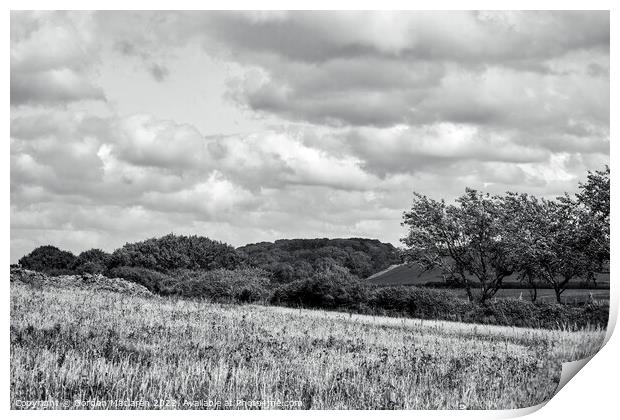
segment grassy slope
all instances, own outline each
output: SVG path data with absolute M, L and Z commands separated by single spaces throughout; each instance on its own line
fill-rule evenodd
M 566 332 L 362 316 L 326 312 L 255 306 L 231 306 L 179 300 L 133 297 L 107 292 L 94 293 L 82 290 L 36 289 L 16 283 L 11 288 L 11 406 L 18 400 L 63 399 L 176 399 L 180 405 L 186 400 L 267 399 L 300 400 L 304 408 L 413 408 L 420 409 L 455 408 L 461 403 L 471 408 L 515 408 L 533 405 L 551 397 L 559 379 L 562 361 L 578 359 L 594 353 L 602 343 L 604 331 Z

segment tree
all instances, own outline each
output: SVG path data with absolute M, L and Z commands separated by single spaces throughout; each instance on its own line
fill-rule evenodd
M 326 261 L 348 269 L 350 273 L 360 278 L 365 278 L 372 274 L 383 270 L 394 264 L 401 263 L 399 250 L 391 244 L 372 239 L 357 238 L 337 239 L 317 238 L 319 239 L 300 239 L 278 240 L 273 243 L 266 242 L 251 244 L 238 248 L 237 251 L 253 266 L 260 267 L 272 273 L 274 279 L 284 282 L 306 279 L 312 276 L 320 265 Z M 294 268 L 293 274 L 288 270 L 289 266 Z
M 21 258 L 18 262 L 21 267 L 32 270 L 49 273 L 68 271 L 72 269 L 76 257 L 70 252 L 62 250 L 54 246 L 46 245 L 35 249 L 29 254 Z
M 521 283 L 525 283 L 530 289 L 530 296 L 532 303 L 536 301 L 539 282 L 538 250 L 537 245 L 544 239 L 547 220 L 544 219 L 540 201 L 536 197 L 526 194 L 520 194 L 508 192 L 502 199 L 502 210 L 501 215 L 505 238 L 508 246 L 512 249 L 515 260 L 515 270 Z
M 536 281 L 542 281 L 554 289 L 557 302 L 561 304 L 561 295 L 567 288 L 571 280 L 578 278 L 592 280 L 599 266 L 597 256 L 600 252 L 600 226 L 578 202 L 566 195 L 555 200 L 538 199 L 526 194 L 508 193 L 503 199 L 502 223 L 504 226 L 506 243 L 514 250 L 515 267 L 519 272 L 522 279 L 526 279 L 531 285 L 536 286 Z
M 596 260 L 599 265 L 598 272 L 604 272 L 609 273 L 610 245 L 610 169 L 607 165 L 604 170 L 594 172 L 588 171 L 587 182 L 578 184 L 580 190 L 576 195 L 576 199 L 578 204 L 584 207 L 591 219 L 592 228 L 599 231 L 600 233 L 590 247 L 596 250 L 591 254 Z
M 207 270 L 222 268 L 230 269 L 235 268 L 241 264 L 241 258 L 234 248 L 227 244 L 199 236 L 187 236 L 170 234 L 159 238 L 152 238 L 141 242 L 129 243 L 116 250 L 110 258 L 110 267 L 129 266 L 142 267 L 162 272 L 176 269 Z
M 84 251 L 78 255 L 73 264 L 73 269 L 79 273 L 89 273 L 91 274 L 102 273 L 106 271 L 107 265 L 110 259 L 110 254 L 107 253 L 99 249 L 89 249 L 91 250 Z
M 604 170 L 598 171 L 588 171 L 587 180 L 585 183 L 579 183 L 580 192 L 575 195 L 579 204 L 584 205 L 593 216 L 601 220 L 607 226 L 607 233 L 609 230 L 610 204 L 610 169 L 607 165 Z
M 472 189 L 466 189 L 465 194 L 458 198 L 455 205 L 448 205 L 443 201 L 436 201 L 415 192 L 411 211 L 403 214 L 403 225 L 409 228 L 409 234 L 401 240 L 408 248 L 405 252 L 406 261 L 418 263 L 423 269 L 439 268 L 447 278 L 457 282 L 464 287 L 470 300 L 476 298 L 482 303 L 494 295 L 501 288 L 503 280 L 514 272 L 514 256 L 505 240 L 499 214 L 501 208 L 499 199 Z M 474 296 L 471 288 L 477 284 L 479 288 L 478 296 Z

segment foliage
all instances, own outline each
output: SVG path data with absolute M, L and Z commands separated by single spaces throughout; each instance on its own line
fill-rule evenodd
M 586 207 L 592 215 L 601 220 L 603 227 L 607 227 L 605 233 L 609 234 L 610 200 L 610 169 L 607 165 L 604 170 L 598 171 L 589 171 L 587 177 L 587 182 L 579 184 L 579 191 L 576 195 L 578 202 Z
M 561 302 L 561 295 L 569 285 L 569 282 L 577 278 L 593 279 L 596 272 L 600 270 L 601 264 L 600 255 L 605 251 L 600 249 L 603 243 L 600 223 L 568 196 L 561 197 L 556 200 L 539 199 L 525 194 L 508 193 L 503 199 L 502 224 L 505 230 L 504 235 L 506 241 L 514 252 L 517 267 L 523 277 L 534 288 L 539 280 L 555 289 L 557 302 Z
M 609 272 L 610 250 L 610 169 L 607 165 L 603 171 L 588 172 L 587 181 L 578 185 L 580 190 L 576 195 L 576 200 L 578 204 L 584 207 L 590 219 L 590 223 L 595 225 L 594 229 L 598 229 L 600 234 L 596 236 L 595 242 L 591 244 L 591 255 L 599 265 L 598 272 Z
M 233 247 L 224 243 L 212 240 L 208 238 L 194 235 L 188 236 L 170 234 L 162 237 L 149 239 L 141 242 L 129 243 L 118 249 L 111 256 L 109 265 L 112 267 L 127 266 L 141 267 L 162 272 L 178 269 L 203 270 L 209 270 L 221 268 L 235 268 L 241 263 L 241 259 Z
M 579 329 L 594 326 L 604 329 L 608 323 L 609 311 L 608 305 L 587 304 L 583 305 L 563 305 L 539 302 L 535 303 L 516 299 L 498 299 L 481 306 L 474 307 L 472 311 L 466 314 L 465 321 L 485 324 L 506 325 L 521 327 L 529 327 L 549 329 L 562 329 L 566 328 Z
M 73 270 L 78 273 L 86 273 L 95 274 L 104 273 L 110 260 L 111 255 L 99 249 L 90 249 L 79 254 L 73 264 Z
M 116 278 L 120 278 L 142 285 L 152 292 L 162 294 L 166 286 L 171 280 L 169 276 L 154 270 L 142 267 L 136 267 L 122 266 L 120 267 L 115 267 L 111 269 L 106 273 L 107 277 Z
M 473 306 L 471 304 L 461 299 L 455 294 L 448 290 L 414 287 L 404 287 L 400 287 L 378 288 L 370 292 L 369 299 L 369 306 L 379 313 L 402 315 L 424 319 L 436 319 L 457 320 Z
M 19 261 L 20 266 L 27 269 L 48 273 L 62 274 L 71 273 L 76 257 L 70 252 L 61 250 L 54 246 L 47 245 L 45 246 L 41 246 L 35 249 L 29 254 L 22 257 Z
M 316 308 L 337 309 L 341 310 L 359 308 L 366 300 L 366 287 L 345 269 L 337 266 L 332 266 L 323 271 L 317 273 L 309 279 L 301 280 L 281 286 L 274 291 L 270 301 L 275 304 L 297 307 L 298 306 Z
M 323 270 L 325 266 L 337 266 L 345 268 L 353 275 L 359 278 L 364 278 L 400 262 L 400 253 L 393 245 L 374 240 L 358 238 L 342 239 L 324 239 L 304 239 L 278 240 L 273 243 L 265 242 L 247 245 L 237 249 L 253 265 L 264 269 L 270 272 L 274 281 L 281 283 L 287 283 L 311 278 L 317 271 Z
M 403 225 L 409 228 L 408 236 L 400 240 L 408 247 L 405 253 L 406 259 L 419 265 L 426 270 L 440 269 L 446 283 L 455 282 L 465 289 L 470 300 L 475 299 L 471 289 L 478 288 L 478 301 L 483 303 L 497 293 L 506 278 L 515 274 L 519 280 L 530 288 L 532 302 L 537 300 L 537 291 L 541 284 L 551 287 L 555 290 L 557 303 L 562 303 L 561 294 L 576 280 L 595 281 L 597 273 L 605 272 L 609 265 L 609 167 L 602 171 L 589 172 L 587 182 L 578 186 L 580 190 L 574 198 L 566 194 L 553 200 L 509 192 L 503 195 L 492 196 L 469 189 L 451 205 L 415 193 L 411 210 L 403 214 Z
M 403 214 L 403 225 L 409 227 L 408 235 L 401 240 L 408 248 L 405 254 L 408 261 L 416 263 L 426 269 L 440 268 L 446 280 L 459 282 L 466 290 L 470 300 L 475 300 L 471 289 L 473 280 L 480 285 L 477 300 L 483 302 L 494 295 L 501 288 L 503 280 L 514 272 L 515 268 L 514 256 L 509 245 L 506 243 L 500 218 L 501 207 L 498 198 L 468 188 L 465 194 L 457 199 L 455 205 L 448 205 L 443 201 L 436 201 L 420 194 L 415 193 L 411 210 Z
M 170 279 L 163 288 L 163 293 L 169 295 L 175 295 L 184 297 L 205 299 L 215 302 L 249 302 L 264 301 L 268 296 L 269 279 L 263 270 L 252 268 L 241 268 L 233 270 L 219 269 L 207 271 L 178 270 L 172 273 Z

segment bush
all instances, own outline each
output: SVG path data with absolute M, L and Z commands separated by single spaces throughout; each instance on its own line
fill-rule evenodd
M 409 289 L 407 315 L 414 317 L 428 319 L 436 319 L 459 320 L 459 315 L 467 311 L 471 307 L 470 303 L 460 298 L 455 294 L 448 290 L 438 290 L 434 289 L 413 287 Z
M 270 300 L 275 304 L 289 306 L 299 306 L 315 308 L 336 309 L 357 309 L 367 301 L 367 291 L 365 286 L 345 269 L 337 267 L 331 267 L 326 270 L 314 275 L 311 279 L 301 280 L 282 286 L 275 290 Z
M 129 243 L 114 252 L 110 259 L 109 267 L 129 266 L 142 267 L 162 272 L 179 269 L 200 270 L 211 270 L 220 268 L 231 269 L 238 267 L 241 262 L 241 258 L 232 246 L 205 237 L 195 236 L 179 236 L 171 234 L 158 238 L 153 238 L 141 242 Z
M 253 268 L 241 268 L 234 270 L 219 269 L 207 271 L 178 270 L 171 274 L 171 278 L 162 292 L 166 294 L 192 298 L 207 299 L 216 302 L 242 302 L 240 303 L 263 301 L 269 297 L 269 279 L 265 271 Z
M 463 321 L 479 323 L 534 328 L 557 329 L 568 329 L 583 328 L 587 326 L 605 328 L 608 322 L 609 306 L 591 304 L 576 306 L 571 306 L 554 303 L 546 303 L 542 302 L 534 303 L 526 300 L 508 299 L 499 299 L 488 302 L 484 305 L 472 305 L 471 311 L 466 314 Z
M 391 315 L 407 316 L 424 319 L 461 320 L 464 313 L 470 310 L 471 304 L 461 299 L 451 291 L 418 287 L 401 287 L 378 287 L 371 291 L 368 301 L 368 305 L 376 312 Z
M 392 313 L 396 314 L 405 313 L 407 310 L 409 298 L 408 293 L 408 288 L 402 287 L 378 287 L 371 291 L 368 301 L 369 307 L 379 310 L 379 312 L 386 311 L 387 314 Z
M 54 246 L 47 245 L 36 248 L 29 254 L 23 257 L 19 260 L 19 264 L 22 268 L 52 274 L 52 273 L 71 274 L 76 257 L 70 252 L 61 250 Z
M 547 324 L 547 322 L 537 318 L 540 312 L 535 304 L 528 300 L 508 299 L 496 299 L 498 300 L 488 301 L 483 305 L 478 305 L 472 306 L 472 311 L 467 314 L 467 321 L 488 324 L 506 325 L 522 327 L 537 327 L 543 324 Z M 555 320 L 562 319 L 555 316 Z
M 97 274 L 104 273 L 110 260 L 111 255 L 99 249 L 91 249 L 81 253 L 76 259 L 73 264 L 74 271 L 81 274 L 82 273 Z
M 106 277 L 117 278 L 121 278 L 142 285 L 152 292 L 161 294 L 171 281 L 171 278 L 165 274 L 156 271 L 141 267 L 131 267 L 124 266 L 111 269 L 106 273 Z
M 294 307 L 302 307 L 352 311 L 369 314 L 410 317 L 422 319 L 454 321 L 534 328 L 559 329 L 583 328 L 587 326 L 603 328 L 607 325 L 609 306 L 592 304 L 580 306 L 570 306 L 551 303 L 533 303 L 527 300 L 507 299 L 499 299 L 488 301 L 483 305 L 466 301 L 448 289 L 436 289 L 421 287 L 368 287 L 353 278 L 348 278 L 330 273 L 278 287 L 273 293 L 270 300 L 272 304 Z

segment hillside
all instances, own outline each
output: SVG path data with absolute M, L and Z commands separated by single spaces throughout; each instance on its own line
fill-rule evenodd
M 18 401 L 61 401 L 63 405 L 46 407 L 72 409 L 97 408 L 223 408 L 406 409 L 505 409 L 527 407 L 543 402 L 552 396 L 559 380 L 562 361 L 576 360 L 593 354 L 601 345 L 605 334 L 603 330 L 554 331 L 353 315 L 323 311 L 244 305 L 224 305 L 178 299 L 132 296 L 107 291 L 80 289 L 69 290 L 51 286 L 37 289 L 18 281 L 11 283 L 10 362 L 11 408 L 25 408 Z M 131 403 L 141 401 L 141 406 L 105 406 L 108 401 Z M 224 406 L 226 400 L 234 401 L 234 406 Z
M 331 267 L 338 266 L 345 268 L 352 274 L 362 279 L 401 262 L 400 254 L 397 248 L 388 243 L 383 243 L 378 240 L 361 238 L 335 239 L 320 238 L 318 239 L 284 239 L 273 242 L 264 242 L 242 246 L 236 249 L 243 259 L 253 265 L 273 273 L 275 280 L 281 282 L 288 282 L 311 277 L 316 271 Z

